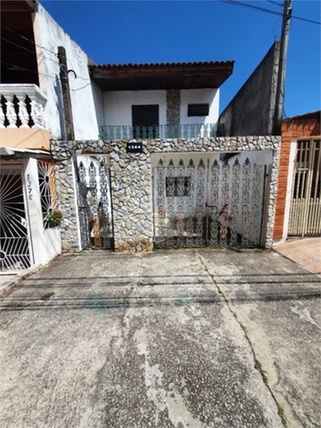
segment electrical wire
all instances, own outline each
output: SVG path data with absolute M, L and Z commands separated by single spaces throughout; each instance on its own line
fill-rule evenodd
M 24 50 L 33 54 L 35 54 L 35 51 L 33 51 L 24 47 L 13 42 L 3 37 L 1 37 L 1 39 L 15 46 L 20 48 L 20 49 Z
M 21 70 L 12 70 L 15 71 L 25 71 L 39 75 L 48 77 L 54 79 L 56 79 L 56 76 L 51 75 L 43 73 L 33 70 L 23 67 L 21 67 Z M 20 66 L 16 64 L 8 63 L 4 61 L 1 62 L 1 63 L 8 66 L 13 67 L 19 67 L 20 69 Z
M 32 44 L 38 47 L 43 49 L 49 53 L 53 54 L 56 58 L 57 57 L 57 53 L 54 52 L 47 48 L 36 43 L 32 40 L 18 33 L 7 27 L 2 25 L 2 29 L 3 28 L 18 36 Z M 54 60 L 43 55 L 44 58 L 52 61 L 58 64 L 59 66 L 59 61 L 57 60 L 58 59 Z M 86 78 L 77 75 L 77 79 L 78 78 L 82 80 L 89 81 L 90 79 L 91 78 Z M 74 67 L 70 59 L 67 60 L 72 64 L 73 69 Z M 13 44 L 13 42 L 11 42 L 3 38 L 2 39 L 7 41 Z M 17 45 L 15 46 L 19 46 L 21 45 Z
M 15 43 L 3 37 L 1 37 L 1 40 L 6 41 L 6 42 L 11 44 L 21 49 L 31 53 L 34 55 L 37 54 L 36 52 Z M 55 63 L 59 65 L 59 62 L 43 55 L 42 54 L 42 58 L 46 59 Z
M 49 49 L 36 43 L 32 40 L 26 37 L 3 25 L 1 27 L 8 31 L 12 32 L 11 33 L 16 35 L 34 45 L 45 50 L 49 53 L 53 54 L 53 55 L 57 56 L 57 54 Z
M 276 5 L 280 7 L 283 7 L 283 4 L 277 2 L 272 0 L 266 0 L 266 1 Z
M 90 82 L 85 85 L 81 87 L 76 89 L 71 89 L 70 87 L 70 91 L 75 92 L 76 92 L 85 88 L 91 85 L 91 82 Z
M 39 72 L 23 67 L 21 71 L 25 71 L 33 73 L 38 75 L 45 76 L 51 78 L 55 80 L 57 77 L 57 75 L 53 76 L 53 75 L 46 74 Z M 89 82 L 89 83 L 79 88 L 74 89 L 70 88 L 70 91 L 76 92 L 87 87 L 87 86 L 91 85 L 91 82 Z M 2 61 L 2 64 L 12 67 L 20 67 L 20 66 L 15 64 L 9 63 Z M 20 70 L 16 70 L 19 71 L 20 71 Z
M 281 12 L 279 12 L 253 5 L 234 0 L 217 0 L 220 2 L 227 4 L 235 5 L 248 8 L 254 9 L 263 12 L 276 15 L 282 16 L 285 15 Z M 309 19 L 293 15 L 291 15 L 291 18 L 319 25 L 321 25 L 321 21 L 316 21 Z

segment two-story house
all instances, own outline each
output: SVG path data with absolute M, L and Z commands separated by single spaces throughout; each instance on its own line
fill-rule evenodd
M 65 142 L 52 142 L 51 148 L 54 157 L 64 168 L 55 170 L 60 192 L 60 203 L 66 213 L 71 205 L 77 205 L 77 219 L 68 217 L 68 230 L 64 231 L 64 248 L 95 246 L 102 248 L 114 248 L 118 251 L 149 251 L 154 247 L 241 246 L 246 247 L 270 245 L 275 193 L 274 188 L 279 140 L 273 137 L 243 137 L 223 138 L 218 124 L 220 87 L 233 71 L 234 61 L 206 62 L 153 64 L 89 65 L 90 75 L 97 88 L 95 94 L 100 140 Z M 74 170 L 76 186 L 75 201 L 70 199 L 71 189 L 67 190 L 66 173 Z

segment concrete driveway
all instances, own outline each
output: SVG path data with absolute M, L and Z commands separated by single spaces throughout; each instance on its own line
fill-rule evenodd
M 320 278 L 274 252 L 215 250 L 186 250 L 182 251 L 164 251 L 141 255 L 122 255 L 97 251 L 59 257 L 47 267 L 27 279 L 0 303 L 1 318 L 0 337 L 0 428 L 69 428 L 200 427 L 279 428 L 286 423 L 288 427 L 320 427 L 320 330 L 321 322 L 320 299 Z

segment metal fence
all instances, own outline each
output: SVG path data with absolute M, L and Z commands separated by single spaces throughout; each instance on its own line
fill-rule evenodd
M 175 138 L 196 138 L 213 137 L 221 135 L 221 125 L 217 123 L 212 124 L 192 124 L 170 125 L 140 126 L 135 126 L 135 127 L 127 125 L 113 126 L 100 126 L 100 139 L 105 140 L 128 139 L 153 139 L 160 138 L 158 139 Z

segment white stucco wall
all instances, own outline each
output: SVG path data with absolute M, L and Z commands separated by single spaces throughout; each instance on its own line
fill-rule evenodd
M 95 96 L 91 85 L 88 68 L 88 58 L 86 54 L 54 20 L 44 8 L 39 3 L 39 9 L 35 16 L 34 27 L 35 39 L 37 46 L 38 65 L 40 82 L 40 86 L 48 98 L 45 109 L 45 115 L 46 129 L 50 131 L 54 139 L 59 139 L 64 138 L 62 108 L 63 104 L 62 97 L 59 73 L 59 65 L 57 56 L 58 46 L 62 46 L 66 49 L 67 63 L 68 70 L 74 70 L 78 78 L 74 77 L 73 73 L 69 73 L 69 78 L 75 134 L 76 139 L 98 139 L 98 127 L 97 116 L 101 118 L 102 103 L 102 99 L 99 95 L 99 90 L 94 88 Z
M 43 226 L 43 218 L 41 206 L 41 201 L 38 178 L 38 172 L 37 159 L 29 158 L 24 161 L 24 170 L 23 177 L 26 211 L 26 218 L 28 226 L 29 243 L 31 262 L 31 264 L 42 265 L 46 264 L 56 256 L 61 253 L 61 245 L 60 230 L 56 228 L 45 230 Z
M 181 90 L 181 98 L 180 121 L 181 124 L 192 124 L 211 123 L 215 123 L 218 121 L 219 113 L 219 89 L 191 89 L 189 90 Z M 189 117 L 187 116 L 188 108 L 188 104 L 198 104 L 201 103 L 208 103 L 210 108 L 209 109 L 209 116 L 197 116 Z
M 132 105 L 142 105 L 159 104 L 159 125 L 166 125 L 166 90 L 153 90 L 145 91 L 110 91 L 104 93 L 104 121 L 103 125 L 109 126 L 118 125 L 132 125 Z
M 132 105 L 140 105 L 159 104 L 159 125 L 166 125 L 166 90 L 147 90 L 145 91 L 133 91 L 105 92 L 103 96 L 104 100 L 104 123 L 100 123 L 107 126 L 120 125 L 132 125 Z M 217 123 L 219 112 L 219 89 L 193 89 L 191 90 L 181 90 L 180 124 Z M 209 103 L 210 106 L 209 115 L 200 117 L 188 117 L 187 114 L 188 103 Z

